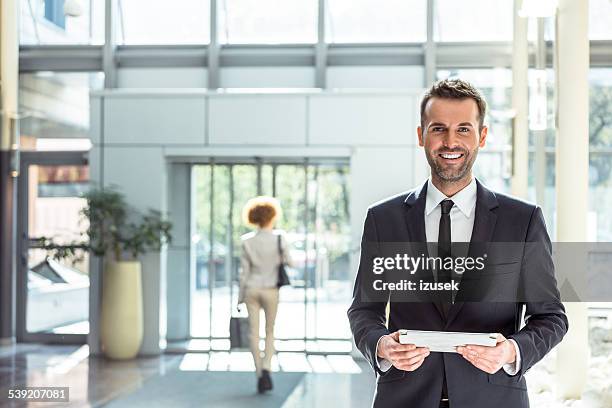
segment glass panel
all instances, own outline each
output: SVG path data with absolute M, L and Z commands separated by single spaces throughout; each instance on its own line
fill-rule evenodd
M 230 296 L 231 247 L 232 231 L 229 221 L 230 209 L 230 188 L 229 165 L 214 165 L 213 192 L 213 237 L 212 241 L 213 257 L 213 267 L 211 271 L 212 299 L 212 337 L 229 337 L 229 324 L 232 308 Z
M 273 184 L 274 170 L 273 165 L 262 165 L 261 175 L 262 179 L 262 195 L 274 196 L 274 188 Z
M 556 208 L 555 177 L 555 139 L 556 135 L 554 113 L 555 115 L 554 94 L 554 71 L 551 69 L 546 69 L 546 93 L 547 129 L 544 131 L 529 130 L 529 147 L 528 198 L 530 201 L 535 202 L 543 208 L 543 212 L 550 236 L 554 237 L 556 232 L 555 215 Z M 534 100 L 534 95 L 536 95 L 536 78 L 539 74 L 533 69 L 529 69 L 529 94 L 530 102 Z M 542 157 L 541 165 L 538 160 L 537 147 L 537 141 L 543 137 L 544 153 Z M 537 188 L 538 170 L 541 166 L 543 169 L 543 174 L 542 178 L 543 182 L 543 191 L 539 195 Z
M 590 71 L 590 120 L 591 128 L 590 143 L 591 147 L 612 147 L 612 130 L 609 126 L 612 116 L 612 68 L 592 68 Z
M 318 166 L 316 177 L 312 180 L 316 189 L 315 193 L 316 219 L 314 230 L 314 240 L 313 251 L 316 255 L 315 262 L 316 278 L 314 282 L 316 290 L 315 307 L 316 337 L 330 339 L 350 339 L 351 333 L 346 314 L 351 298 L 352 293 L 353 275 L 350 269 L 350 234 L 348 166 L 326 166 Z
M 296 266 L 288 270 L 288 274 L 292 283 L 292 287 L 286 287 L 281 290 L 275 331 L 277 338 L 302 338 L 306 335 L 305 328 L 305 291 L 306 277 L 314 275 L 311 270 L 306 271 L 305 231 L 305 208 L 304 204 L 305 182 L 304 166 L 298 165 L 278 165 L 276 172 L 276 197 L 280 202 L 284 214 L 277 224 L 277 228 L 284 230 L 291 245 L 291 254 Z M 313 264 L 309 263 L 311 269 Z
M 90 91 L 103 89 L 104 76 L 102 72 L 79 73 L 37 72 L 20 75 L 19 84 L 19 94 L 20 110 L 29 114 L 20 121 L 20 149 L 25 150 L 87 150 L 91 149 L 90 134 Z
M 196 231 L 192 239 L 194 247 L 196 273 L 194 297 L 192 301 L 192 311 L 191 334 L 195 337 L 221 337 L 226 338 L 230 335 L 228 324 L 232 311 L 236 304 L 238 289 L 237 280 L 239 272 L 241 235 L 249 231 L 248 227 L 243 222 L 241 216 L 243 207 L 247 200 L 256 195 L 256 165 L 215 165 L 213 169 L 211 190 L 211 165 L 196 165 L 193 170 L 196 195 L 194 212 L 196 220 L 195 225 Z M 210 234 L 211 222 L 210 209 L 211 195 L 213 204 L 212 229 L 212 259 L 211 254 Z
M 103 0 L 68 1 L 64 0 L 24 0 L 20 2 L 20 43 L 26 45 L 63 44 L 104 44 L 105 9 Z
M 612 3 L 608 0 L 589 0 L 589 38 L 592 40 L 612 40 Z
M 555 41 L 555 19 L 550 17 L 544 19 L 544 37 L 545 41 Z M 538 23 L 537 18 L 528 18 L 528 40 L 533 42 L 537 42 L 538 32 Z
M 277 339 L 294 339 L 293 343 L 282 340 L 278 349 L 292 348 L 304 349 L 305 343 L 296 339 L 303 339 L 307 332 L 309 338 L 349 339 L 351 334 L 344 316 L 351 296 L 352 280 L 348 265 L 349 241 L 348 186 L 347 182 L 348 166 L 308 166 L 308 226 L 305 225 L 305 169 L 303 165 L 280 165 L 262 164 L 262 193 L 270 195 L 275 190 L 283 211 L 276 227 L 285 231 L 289 240 L 295 267 L 287 269 L 293 286 L 281 289 L 276 326 Z M 211 191 L 211 165 L 194 165 L 193 175 L 195 194 L 195 231 L 193 238 L 196 284 L 192 307 L 191 334 L 196 337 L 228 338 L 228 323 L 237 299 L 241 244 L 241 236 L 252 230 L 242 221 L 242 209 L 246 202 L 257 194 L 257 165 L 252 164 L 214 165 Z M 214 207 L 212 249 L 214 262 L 210 262 L 210 206 L 211 194 Z M 259 334 L 265 335 L 263 324 Z M 209 274 L 210 265 L 215 266 Z
M 327 17 L 326 22 L 327 42 L 336 43 L 364 43 L 387 42 L 426 42 L 427 6 L 426 0 L 387 0 L 383 2 L 374 0 L 329 0 Z
M 590 187 L 589 206 L 590 204 L 589 224 L 593 226 L 596 240 L 602 242 L 612 242 L 612 236 L 612 134 L 612 130 L 609 125 L 612 121 L 612 68 L 591 69 L 590 76 L 590 154 L 590 165 L 589 169 Z
M 317 248 L 316 219 L 316 209 L 320 191 L 318 184 L 318 166 L 308 165 L 306 175 L 308 180 L 306 185 L 307 195 L 307 210 L 303 220 L 308 222 L 306 229 L 304 247 L 304 266 L 305 274 L 304 279 L 305 289 L 305 293 L 307 297 L 305 321 L 306 323 L 306 338 L 313 339 L 317 337 L 316 329 L 317 325 L 316 317 L 318 309 L 318 301 L 317 292 L 322 283 L 320 280 L 324 275 L 324 270 L 320 266 L 324 258 Z M 307 342 L 307 349 L 310 342 Z
M 555 174 L 555 155 L 554 148 L 547 147 L 545 157 L 545 182 L 544 191 L 542 195 L 542 200 L 538 201 L 536 187 L 536 158 L 535 147 L 530 145 L 528 163 L 529 168 L 528 175 L 528 200 L 541 206 L 549 235 L 553 241 L 556 234 L 556 225 L 555 221 L 556 203 Z
M 219 43 L 236 43 L 240 44 L 255 43 L 261 44 L 298 43 L 317 43 L 317 24 L 318 2 L 314 0 L 287 1 L 281 0 L 220 0 L 218 4 L 219 16 Z
M 438 79 L 451 78 L 459 78 L 469 81 L 481 91 L 487 102 L 487 114 L 485 121 L 489 128 L 486 144 L 479 152 L 479 156 L 474 166 L 474 174 L 487 185 L 499 191 L 508 192 L 510 188 L 511 174 L 511 144 L 512 124 L 509 112 L 511 105 L 511 97 L 512 75 L 511 70 L 503 68 L 496 68 L 492 69 L 451 69 L 438 71 Z
M 483 0 L 435 0 L 436 7 L 434 19 L 434 40 L 444 42 L 492 41 L 511 41 L 513 34 L 513 0 L 499 0 L 495 1 Z
M 194 230 L 192 234 L 192 266 L 195 270 L 194 275 L 194 287 L 192 292 L 191 309 L 191 334 L 195 337 L 209 337 L 211 324 L 210 317 L 211 310 L 210 305 L 211 300 L 209 280 L 210 250 L 210 224 L 211 170 L 209 165 L 197 165 L 192 168 L 192 177 L 195 197 L 192 212 L 194 219 Z
M 80 212 L 86 205 L 86 200 L 80 196 L 87 188 L 89 180 L 89 166 L 65 166 L 61 165 L 47 166 L 31 165 L 28 170 L 29 179 L 28 194 L 28 286 L 26 328 L 27 332 L 41 332 L 63 334 L 87 334 L 89 330 L 89 269 L 88 252 L 76 248 L 73 256 L 60 257 L 58 251 L 49 248 L 49 242 L 64 247 L 83 241 L 82 231 L 87 228 L 87 222 L 81 217 Z
M 170 3 L 158 1 L 136 0 L 118 0 L 118 20 L 116 26 L 116 37 L 119 44 L 143 45 L 184 44 L 207 44 L 210 40 L 210 2 L 206 0 L 177 0 Z

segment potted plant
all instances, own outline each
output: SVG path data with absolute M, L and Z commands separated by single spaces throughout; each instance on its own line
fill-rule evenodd
M 107 357 L 115 359 L 129 359 L 135 357 L 139 351 L 143 336 L 142 272 L 139 257 L 148 251 L 159 251 L 163 244 L 171 241 L 171 223 L 163 219 L 160 211 L 150 210 L 144 215 L 133 210 L 126 204 L 123 194 L 112 188 L 93 189 L 83 195 L 88 204 L 82 211 L 82 215 L 90 221 L 86 232 L 89 238 L 89 250 L 95 255 L 103 258 L 104 264 L 101 310 L 101 336 L 102 350 Z

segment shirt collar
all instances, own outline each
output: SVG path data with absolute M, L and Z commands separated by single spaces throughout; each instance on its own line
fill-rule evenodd
M 470 217 L 473 210 L 474 210 L 476 203 L 476 199 L 477 185 L 474 177 L 468 185 L 451 197 L 448 197 L 437 188 L 432 182 L 430 177 L 428 181 L 425 211 L 426 215 L 429 215 L 440 203 L 442 201 L 451 198 L 455 205 L 466 217 Z

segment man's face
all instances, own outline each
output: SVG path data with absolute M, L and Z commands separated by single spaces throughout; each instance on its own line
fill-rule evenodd
M 486 127 L 479 133 L 479 114 L 476 102 L 470 98 L 460 100 L 450 99 L 445 99 L 434 97 L 429 100 L 426 106 L 423 121 L 423 128 L 419 127 L 417 131 L 420 146 L 424 147 L 427 160 L 434 174 L 443 181 L 452 182 L 461 180 L 469 174 L 476 158 L 479 147 L 484 147 L 487 131 Z

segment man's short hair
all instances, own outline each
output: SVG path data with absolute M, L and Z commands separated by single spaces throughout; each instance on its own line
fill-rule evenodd
M 425 108 L 430 99 L 435 97 L 443 99 L 450 99 L 461 100 L 469 98 L 474 100 L 477 104 L 479 115 L 479 131 L 482 131 L 484 124 L 484 120 L 486 113 L 487 104 L 482 94 L 478 89 L 468 82 L 460 79 L 445 79 L 434 83 L 430 89 L 423 95 L 420 108 L 420 121 L 421 127 L 424 131 L 424 124 Z

